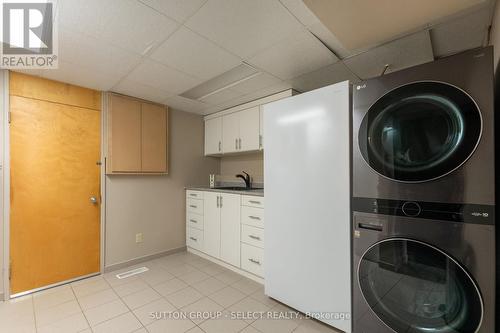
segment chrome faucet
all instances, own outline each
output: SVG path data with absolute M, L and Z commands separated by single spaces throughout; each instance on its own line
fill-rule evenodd
M 239 178 L 240 178 L 244 180 L 246 189 L 251 189 L 251 178 L 249 174 L 244 171 L 241 172 L 246 175 L 238 174 L 234 177 Z

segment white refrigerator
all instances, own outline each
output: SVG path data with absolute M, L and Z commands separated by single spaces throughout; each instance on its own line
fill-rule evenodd
M 275 299 L 330 325 L 346 332 L 351 332 L 351 267 L 350 214 L 350 109 L 350 84 L 346 81 L 264 105 L 264 170 L 266 207 L 264 212 L 265 236 L 264 268 L 265 272 L 265 293 Z

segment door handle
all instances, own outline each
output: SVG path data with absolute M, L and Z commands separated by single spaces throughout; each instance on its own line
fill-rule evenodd
M 96 197 L 95 196 L 91 196 L 89 199 L 89 201 L 93 204 L 97 204 L 98 202 Z

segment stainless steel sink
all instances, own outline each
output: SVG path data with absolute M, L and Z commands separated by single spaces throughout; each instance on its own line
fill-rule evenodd
M 217 189 L 223 190 L 240 191 L 261 191 L 264 189 L 258 188 L 254 188 L 248 189 L 244 187 L 217 187 L 213 189 Z

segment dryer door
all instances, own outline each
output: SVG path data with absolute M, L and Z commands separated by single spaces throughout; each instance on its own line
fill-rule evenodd
M 368 304 L 380 320 L 396 332 L 419 333 L 474 333 L 479 329 L 483 314 L 483 302 L 479 291 L 474 281 L 464 269 L 453 259 L 445 253 L 430 245 L 417 241 L 399 238 L 384 240 L 370 247 L 363 256 L 358 267 L 358 280 L 361 291 Z
M 364 160 L 379 174 L 394 180 L 406 182 L 421 182 L 441 177 L 455 170 L 467 160 L 474 151 L 480 139 L 482 127 L 481 114 L 476 104 L 468 94 L 456 87 L 441 82 L 417 82 L 397 88 L 384 95 L 371 106 L 362 121 L 359 131 L 359 147 Z

